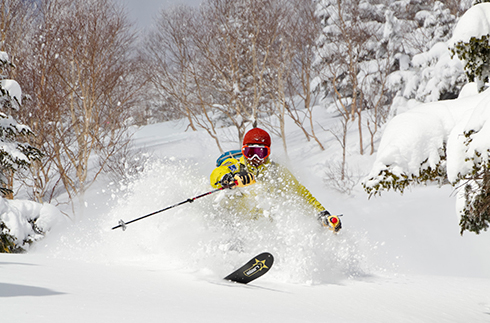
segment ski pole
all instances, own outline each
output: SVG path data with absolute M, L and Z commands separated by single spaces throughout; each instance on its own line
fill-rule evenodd
M 128 222 L 124 222 L 121 218 L 118 225 L 112 228 L 112 230 L 119 228 L 122 228 L 123 231 L 125 231 L 127 225 L 151 216 L 162 212 L 181 205 L 187 203 L 191 203 L 195 200 L 200 198 L 222 190 L 223 190 L 223 186 L 219 188 L 202 194 L 195 197 L 189 198 L 186 200 L 176 204 L 157 211 L 151 213 L 132 220 Z

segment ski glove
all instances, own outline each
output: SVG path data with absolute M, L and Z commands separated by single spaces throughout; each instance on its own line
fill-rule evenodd
M 238 187 L 244 187 L 255 183 L 255 177 L 252 173 L 244 172 L 243 173 L 239 173 L 234 175 L 235 182 Z
M 242 172 L 236 174 L 228 173 L 223 176 L 220 182 L 221 186 L 226 189 L 227 188 L 232 189 L 236 187 L 244 187 L 256 183 L 253 173 Z
M 221 186 L 225 189 L 230 188 L 228 189 L 232 189 L 235 186 L 234 177 L 232 173 L 226 173 L 222 178 L 220 182 Z
M 327 210 L 320 212 L 317 217 L 323 226 L 336 233 L 342 228 L 342 225 L 339 216 L 335 215 L 331 215 Z

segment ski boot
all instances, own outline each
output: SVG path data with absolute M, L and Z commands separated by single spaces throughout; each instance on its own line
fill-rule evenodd
M 339 217 L 343 215 L 332 215 L 327 211 L 326 210 L 319 213 L 317 218 L 323 226 L 336 233 L 342 228 L 342 225 Z

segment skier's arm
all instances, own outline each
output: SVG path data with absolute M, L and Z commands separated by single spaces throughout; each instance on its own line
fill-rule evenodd
M 331 215 L 311 193 L 301 184 L 299 182 L 289 170 L 284 167 L 281 167 L 282 176 L 297 194 L 301 196 L 320 213 L 316 214 L 318 219 L 322 224 L 322 225 L 335 232 L 338 232 L 342 227 L 342 225 L 339 216 L 335 215 Z
M 303 197 L 307 203 L 315 208 L 319 212 L 325 211 L 325 209 L 319 201 L 311 194 L 307 188 L 300 183 L 288 169 L 283 166 L 279 166 L 282 174 L 280 175 L 283 179 L 291 188 L 296 194 Z

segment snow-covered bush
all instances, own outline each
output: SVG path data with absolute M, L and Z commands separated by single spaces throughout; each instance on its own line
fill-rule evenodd
M 381 140 L 376 160 L 370 173 L 363 183 L 365 190 L 372 195 L 391 189 L 402 192 L 408 185 L 436 181 L 441 184 L 450 183 L 458 192 L 458 212 L 460 216 L 461 233 L 468 231 L 478 233 L 489 228 L 490 222 L 490 90 L 476 95 L 476 84 L 471 84 L 473 94 L 453 100 L 423 104 L 393 118 L 388 124 Z M 462 92 L 465 96 L 467 91 Z
M 23 200 L 8 200 L 0 197 L 0 252 L 22 252 L 29 249 L 30 244 L 43 238 L 46 233 L 64 217 L 58 209 L 52 205 L 46 203 L 42 204 L 36 202 Z

